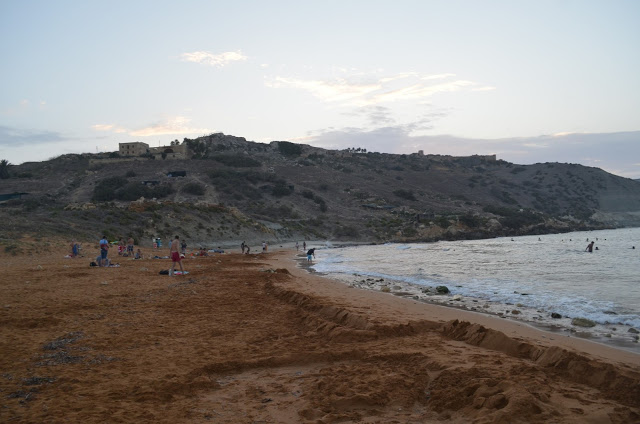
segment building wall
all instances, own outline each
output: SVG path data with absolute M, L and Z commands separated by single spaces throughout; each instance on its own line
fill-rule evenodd
M 122 156 L 138 156 L 145 153 L 149 153 L 149 145 L 145 143 L 139 142 L 133 142 L 129 143 L 119 143 L 119 154 Z
M 182 145 L 165 146 L 150 148 L 150 153 L 154 155 L 158 159 L 162 159 L 162 155 L 165 154 L 166 159 L 187 159 L 188 153 L 188 148 L 186 144 L 180 144 Z

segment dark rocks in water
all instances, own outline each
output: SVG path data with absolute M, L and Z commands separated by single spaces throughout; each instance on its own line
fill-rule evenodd
M 633 328 L 629 328 L 628 332 L 634 334 L 638 334 L 640 333 L 637 329 Z
M 606 314 L 611 315 L 619 315 L 616 312 L 612 311 L 605 311 L 602 313 Z
M 573 318 L 571 322 L 572 325 L 582 327 L 593 327 L 597 325 L 594 321 L 584 318 Z
M 520 314 L 521 312 L 518 310 L 513 310 L 512 309 L 511 314 L 516 315 Z
M 555 319 L 559 319 L 562 318 L 562 315 L 558 313 L 555 313 L 555 312 L 551 314 L 551 317 Z
M 446 294 L 450 293 L 450 290 L 445 286 L 437 286 L 436 288 L 436 292 L 439 294 Z

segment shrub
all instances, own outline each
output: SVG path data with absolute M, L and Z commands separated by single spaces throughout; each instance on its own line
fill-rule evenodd
M 324 199 L 319 196 L 315 196 L 313 200 L 314 200 L 315 203 L 319 205 L 321 212 L 325 212 L 329 209 L 328 208 Z
M 127 184 L 126 178 L 122 177 L 111 177 L 102 180 L 96 184 L 94 190 L 93 201 L 111 201 L 116 199 L 116 191 Z
M 302 146 L 298 144 L 285 141 L 278 141 L 278 148 L 281 154 L 285 156 L 299 156 L 302 152 Z
M 434 220 L 435 224 L 445 229 L 449 227 L 451 224 L 448 218 L 443 216 L 439 216 Z
M 263 165 L 258 161 L 246 155 L 240 154 L 219 154 L 212 156 L 212 160 L 213 159 L 228 166 L 237 167 L 259 167 Z
M 205 189 L 204 185 L 201 184 L 196 182 L 191 182 L 184 185 L 183 190 L 186 193 L 200 196 L 205 194 Z
M 10 174 L 8 169 L 11 164 L 6 159 L 2 159 L 1 161 L 0 159 L 0 179 L 6 179 L 10 178 Z
M 127 201 L 131 201 L 139 199 L 141 197 L 154 197 L 149 195 L 150 189 L 142 184 L 132 182 L 119 189 L 115 193 L 115 199 L 120 200 Z
M 413 191 L 409 190 L 399 189 L 393 192 L 394 195 L 401 198 L 412 201 L 416 201 L 417 200 L 414 195 Z
M 289 195 L 293 192 L 292 186 L 290 186 L 283 184 L 278 184 L 272 187 L 272 195 L 276 196 L 277 197 L 281 197 Z
M 459 218 L 459 221 L 470 228 L 476 228 L 480 226 L 481 222 L 480 218 L 478 216 L 470 214 L 465 214 Z

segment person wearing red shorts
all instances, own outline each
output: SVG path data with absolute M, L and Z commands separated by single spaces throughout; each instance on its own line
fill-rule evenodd
M 185 272 L 183 266 L 181 262 L 180 249 L 180 245 L 179 236 L 176 235 L 174 240 L 170 244 L 170 256 L 172 260 L 172 266 L 169 272 L 169 275 L 173 276 L 176 263 L 180 264 L 179 265 L 183 276 Z

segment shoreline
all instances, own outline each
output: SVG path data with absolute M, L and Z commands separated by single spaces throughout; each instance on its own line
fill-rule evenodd
M 436 284 L 420 284 L 396 279 L 388 275 L 360 270 L 358 273 L 330 272 L 323 271 L 319 273 L 354 288 L 383 292 L 421 302 L 466 310 L 499 317 L 503 319 L 523 322 L 545 331 L 577 337 L 640 354 L 638 327 L 617 320 L 614 312 L 605 311 L 605 314 L 612 314 L 603 321 L 594 321 L 591 327 L 574 322 L 580 315 L 563 313 L 560 315 L 555 312 L 564 312 L 533 306 L 526 296 L 533 296 L 535 292 L 522 292 L 514 291 L 509 300 L 492 300 L 488 298 L 475 296 L 457 288 L 461 286 L 447 284 L 449 293 L 437 293 Z M 311 272 L 318 273 L 304 262 L 300 260 L 300 265 Z
M 523 336 L 537 343 L 548 345 L 558 344 L 565 348 L 584 352 L 610 360 L 622 361 L 629 364 L 640 366 L 640 352 L 636 349 L 628 349 L 609 343 L 603 343 L 594 337 L 582 337 L 573 333 L 568 334 L 563 327 L 549 327 L 518 319 L 509 319 L 505 316 L 489 313 L 482 310 L 473 310 L 462 305 L 456 305 L 452 299 L 445 302 L 432 302 L 414 298 L 410 295 L 406 296 L 371 288 L 354 286 L 335 278 L 330 275 L 311 270 L 306 263 L 306 258 L 288 257 L 287 260 L 294 264 L 299 271 L 306 273 L 311 277 L 332 282 L 333 287 L 340 286 L 370 293 L 376 296 L 388 297 L 405 303 L 405 309 L 410 308 L 411 312 L 439 322 L 443 322 L 457 319 L 474 323 L 508 334 L 517 334 L 518 337 Z M 410 283 L 397 282 L 406 285 Z M 420 308 L 425 308 L 421 312 Z

